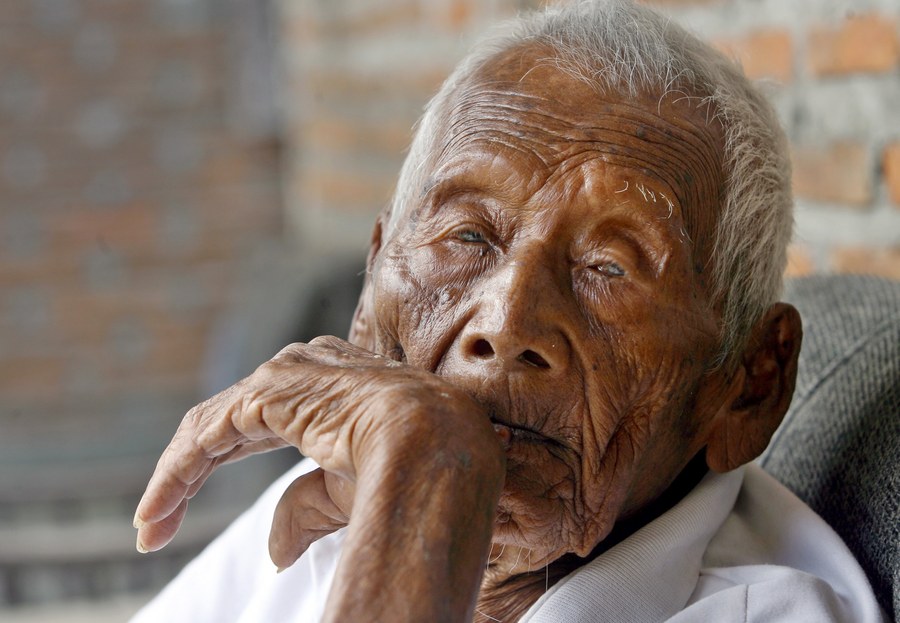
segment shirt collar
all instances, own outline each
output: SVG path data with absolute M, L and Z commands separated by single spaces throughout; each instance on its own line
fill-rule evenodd
M 520 618 L 520 623 L 593 622 L 599 618 L 621 622 L 639 622 L 666 619 L 683 609 L 696 585 L 703 555 L 710 541 L 732 509 L 743 480 L 744 470 L 740 468 L 724 474 L 708 473 L 696 487 L 672 508 L 590 562 L 567 576 L 548 591 Z

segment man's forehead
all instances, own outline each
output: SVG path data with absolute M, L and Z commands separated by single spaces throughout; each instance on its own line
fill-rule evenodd
M 463 81 L 456 93 L 457 98 L 468 91 L 492 89 L 502 92 L 504 88 L 522 95 L 526 93 L 534 99 L 536 106 L 540 101 L 557 102 L 574 113 L 583 112 L 588 115 L 608 102 L 627 103 L 643 107 L 652 112 L 660 119 L 676 123 L 690 123 L 721 140 L 722 129 L 707 99 L 697 96 L 688 87 L 670 88 L 660 90 L 649 87 L 638 88 L 636 94 L 624 86 L 620 89 L 604 89 L 601 82 L 590 77 L 594 73 L 602 73 L 603 67 L 579 70 L 574 63 L 567 60 L 548 44 L 526 43 L 499 52 L 487 59 Z
M 634 169 L 645 176 L 657 179 L 679 202 L 693 240 L 709 240 L 715 221 L 723 184 L 722 161 L 723 141 L 721 128 L 712 111 L 683 95 L 662 95 L 647 93 L 633 97 L 617 92 L 607 92 L 560 69 L 547 47 L 532 45 L 501 52 L 483 64 L 456 88 L 442 110 L 433 146 L 430 171 L 433 175 L 453 160 L 465 159 L 475 147 L 501 150 L 518 158 L 519 164 L 549 171 L 567 162 L 573 154 L 591 153 L 608 163 Z

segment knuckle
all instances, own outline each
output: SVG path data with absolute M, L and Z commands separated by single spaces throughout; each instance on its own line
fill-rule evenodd
M 241 428 L 245 429 L 251 426 L 257 426 L 263 423 L 265 407 L 264 393 L 260 391 L 247 391 L 242 395 L 240 400 L 237 405 L 235 415 L 240 420 Z
M 329 335 L 319 336 L 309 341 L 309 346 L 331 349 L 343 350 L 346 343 L 345 341 L 335 336 Z
M 264 363 L 261 367 L 265 366 L 269 363 L 288 362 L 293 362 L 304 359 L 305 352 L 308 348 L 308 345 L 302 342 L 295 342 L 284 347 L 268 362 Z
M 183 419 L 182 424 L 183 426 L 194 429 L 198 428 L 201 424 L 203 419 L 204 408 L 206 401 L 194 406 L 187 411 Z

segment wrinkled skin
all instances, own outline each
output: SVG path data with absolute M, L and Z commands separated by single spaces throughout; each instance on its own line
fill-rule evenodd
M 325 618 L 346 621 L 363 612 L 367 620 L 458 620 L 487 615 L 506 620 L 522 615 L 544 588 L 544 573 L 569 554 L 587 558 L 621 520 L 638 518 L 701 450 L 710 466 L 724 472 L 761 453 L 791 400 L 800 336 L 799 318 L 791 306 L 776 304 L 767 312 L 735 365 L 713 366 L 719 345 L 719 313 L 708 292 L 707 265 L 723 180 L 721 128 L 690 99 L 655 94 L 632 98 L 603 94 L 540 62 L 547 50 L 520 49 L 495 58 L 466 82 L 452 100 L 419 181 L 422 194 L 391 232 L 376 226 L 369 262 L 370 271 L 350 337 L 361 349 L 333 339 L 289 348 L 253 376 L 189 414 L 158 467 L 138 511 L 139 541 L 146 550 L 161 547 L 173 536 L 190 496 L 219 462 L 278 445 L 294 444 L 323 467 L 289 489 L 276 512 L 270 547 L 275 564 L 288 565 L 314 540 L 349 521 L 350 533 Z
M 345 524 L 352 508 L 353 517 L 343 555 L 329 600 L 328 620 L 421 620 L 433 613 L 439 620 L 460 621 L 470 616 L 491 535 L 493 514 L 503 481 L 504 456 L 484 409 L 463 391 L 431 373 L 381 357 L 336 338 L 327 337 L 288 347 L 242 382 L 190 410 L 161 458 L 135 514 L 139 551 L 152 551 L 163 547 L 176 533 L 191 497 L 218 465 L 251 453 L 290 444 L 315 460 L 322 468 L 293 482 L 276 509 L 269 552 L 279 568 L 292 564 L 311 542 Z M 411 602 L 402 598 L 409 594 L 435 597 Z M 418 568 L 409 561 L 430 561 L 434 564 Z

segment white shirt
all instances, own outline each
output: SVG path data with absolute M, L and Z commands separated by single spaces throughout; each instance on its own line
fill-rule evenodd
M 555 585 L 529 609 L 520 621 L 530 623 L 607 621 L 624 622 L 759 622 L 838 621 L 873 623 L 885 620 L 864 573 L 837 534 L 807 506 L 755 464 L 724 474 L 709 474 L 674 507 Z M 160 594 L 132 619 L 132 623 L 227 622 L 243 623 L 319 621 L 340 555 L 343 529 L 318 541 L 291 567 L 279 575 L 268 557 L 267 538 L 275 506 L 290 482 L 316 466 L 305 460 L 274 483 L 260 499 L 192 562 Z

